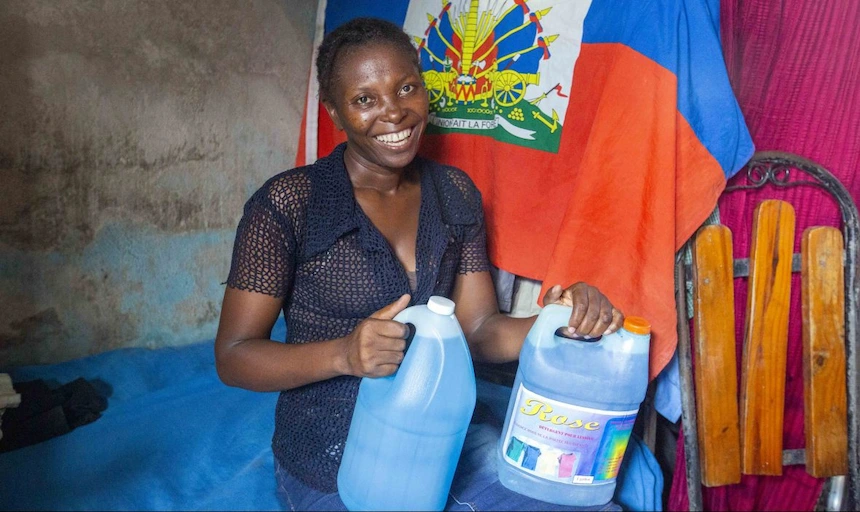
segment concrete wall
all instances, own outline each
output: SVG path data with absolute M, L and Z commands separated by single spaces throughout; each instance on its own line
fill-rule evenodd
M 209 0 L 205 2 L 164 0 L 20 0 L 0 2 L 0 365 L 51 363 L 121 347 L 177 345 L 214 338 L 235 229 L 244 201 L 268 177 L 290 166 L 294 160 L 310 58 L 316 0 Z

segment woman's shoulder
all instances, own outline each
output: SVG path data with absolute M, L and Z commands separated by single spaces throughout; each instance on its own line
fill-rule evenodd
M 481 193 L 469 175 L 463 170 L 453 166 L 440 163 L 427 159 L 423 159 L 425 172 L 429 172 L 433 178 L 444 213 L 445 217 L 458 223 L 472 223 L 482 216 L 482 202 Z
M 464 171 L 457 167 L 437 162 L 426 158 L 422 158 L 425 168 L 441 179 L 452 183 L 458 186 L 477 190 L 477 188 L 469 175 Z
M 311 189 L 311 171 L 314 166 L 303 166 L 283 171 L 269 178 L 252 196 L 252 200 L 266 202 L 278 209 L 292 209 L 298 206 L 304 206 L 309 198 Z
M 424 168 L 430 171 L 437 183 L 444 188 L 454 188 L 459 191 L 468 198 L 476 198 L 480 201 L 480 191 L 471 178 L 466 172 L 457 167 L 441 163 L 428 159 L 422 159 L 424 163 Z

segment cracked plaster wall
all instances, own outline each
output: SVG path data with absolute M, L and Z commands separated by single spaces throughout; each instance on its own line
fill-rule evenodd
M 0 3 L 0 311 L 0 365 L 51 363 L 123 347 L 177 345 L 214 338 L 235 229 L 245 200 L 268 177 L 291 166 L 294 159 L 310 61 L 315 0 L 277 0 L 182 2 L 167 0 L 20 0 Z

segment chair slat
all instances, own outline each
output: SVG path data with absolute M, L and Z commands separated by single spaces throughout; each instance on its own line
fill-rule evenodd
M 741 422 L 742 470 L 745 474 L 782 475 L 782 450 L 785 389 L 785 373 L 788 336 L 788 317 L 790 300 L 791 266 L 794 240 L 795 216 L 793 207 L 784 201 L 768 200 L 759 204 L 754 212 L 750 264 L 750 272 L 746 315 L 741 384 Z
M 693 295 L 695 342 L 695 382 L 700 462 L 703 485 L 710 487 L 738 483 L 741 477 L 740 440 L 738 418 L 736 346 L 735 339 L 732 239 L 731 231 L 726 226 L 712 225 L 701 228 L 692 247 L 694 291 Z
M 843 241 L 841 231 L 832 227 L 816 227 L 805 230 L 802 240 L 802 307 L 803 329 L 803 359 L 806 453 L 806 468 L 808 473 L 816 477 L 825 477 L 846 474 L 848 470 L 847 435 L 844 302 L 843 273 Z

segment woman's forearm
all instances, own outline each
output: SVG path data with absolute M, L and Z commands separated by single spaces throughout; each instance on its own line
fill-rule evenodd
M 250 339 L 220 344 L 216 352 L 216 366 L 220 379 L 228 385 L 256 391 L 277 391 L 299 387 L 311 383 L 347 374 L 347 368 L 341 339 L 301 344 L 288 344 L 266 339 Z
M 481 362 L 502 363 L 517 360 L 525 338 L 537 317 L 517 318 L 510 317 L 500 313 L 491 314 L 475 329 L 466 336 L 474 359 Z

